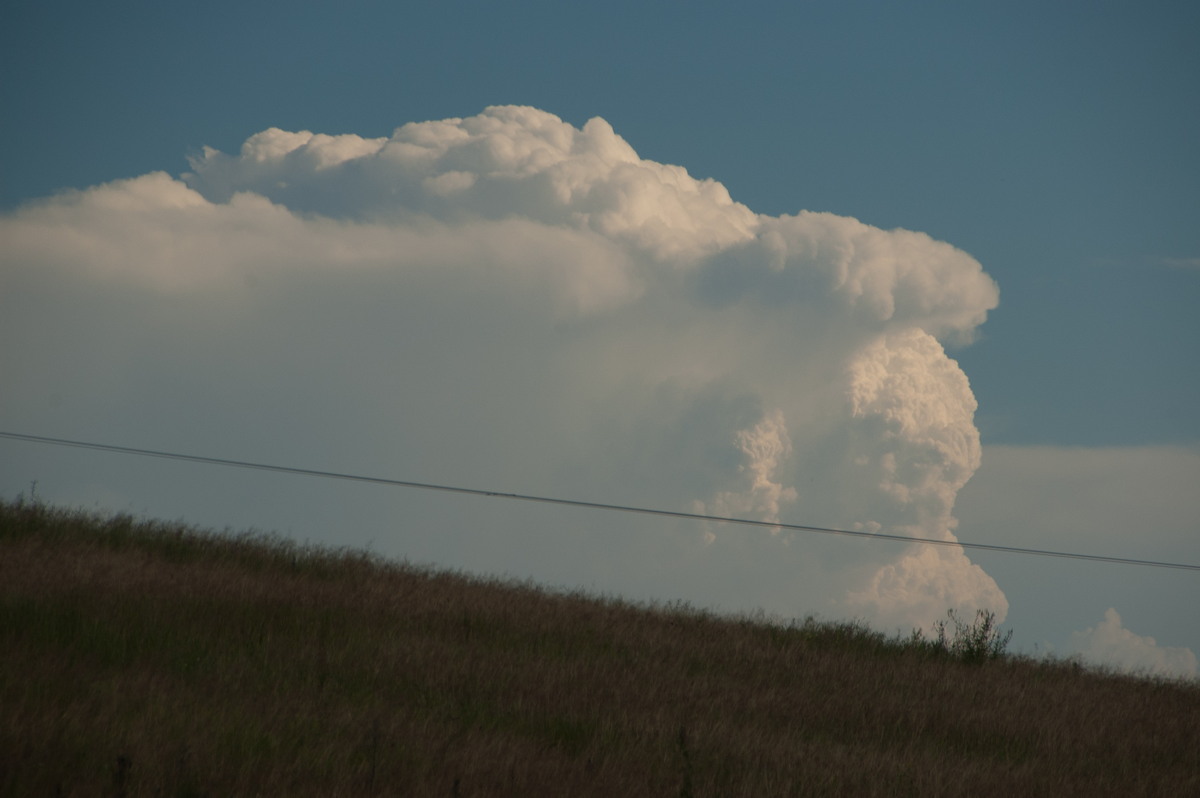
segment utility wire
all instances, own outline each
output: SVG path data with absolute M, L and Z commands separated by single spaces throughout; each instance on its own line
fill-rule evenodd
M 612 511 L 785 530 L 893 541 L 1027 555 L 1064 558 L 1098 562 L 1200 571 L 1200 564 L 1157 561 L 970 542 L 941 540 L 875 532 L 869 532 L 685 512 L 497 491 L 334 472 L 152 450 L 1 431 L 0 438 L 29 442 L 172 460 L 400 487 Z

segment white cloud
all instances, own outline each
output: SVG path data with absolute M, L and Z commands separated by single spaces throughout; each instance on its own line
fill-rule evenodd
M 1140 636 L 1123 627 L 1121 618 L 1114 608 L 1109 608 L 1100 623 L 1081 632 L 1072 633 L 1068 646 L 1068 654 L 1074 654 L 1087 661 L 1112 666 L 1124 670 L 1165 676 L 1195 678 L 1198 673 L 1197 657 L 1190 649 L 1181 647 L 1159 646 L 1153 637 Z
M 830 213 L 763 216 L 732 200 L 721 183 L 691 178 L 683 168 L 644 160 L 600 118 L 577 129 L 535 108 L 499 107 L 470 118 L 408 124 L 380 139 L 268 130 L 251 137 L 237 156 L 206 150 L 178 180 L 160 172 L 51 198 L 0 218 L 0 369 L 8 381 L 0 411 L 6 427 L 260 459 L 339 463 L 422 479 L 683 509 L 697 507 L 771 520 L 900 532 L 954 541 L 956 494 L 980 463 L 974 396 L 942 343 L 967 341 L 997 301 L 996 287 L 971 256 L 917 232 L 880 230 Z M 442 534 L 406 544 L 448 564 L 512 571 L 645 594 L 683 592 L 692 600 L 796 614 L 837 606 L 886 625 L 927 625 L 949 608 L 1007 610 L 996 582 L 958 549 L 828 545 L 730 529 L 659 528 L 636 540 L 592 519 L 548 530 L 527 547 L 528 534 L 464 503 L 453 522 L 430 517 Z M 29 475 L 5 471 L 21 487 Z
M 734 435 L 737 446 L 746 458 L 746 462 L 737 466 L 738 473 L 744 474 L 745 487 L 740 491 L 721 491 L 707 507 L 702 501 L 697 503 L 699 512 L 725 517 L 748 518 L 775 522 L 780 520 L 781 505 L 796 502 L 797 491 L 772 480 L 776 471 L 784 460 L 792 455 L 792 447 L 783 413 L 777 409 L 765 415 L 751 428 L 740 430 Z
M 476 117 L 406 124 L 389 139 L 316 136 L 271 129 L 250 138 L 237 158 L 209 149 L 192 161 L 193 174 L 183 176 L 186 182 L 214 201 L 224 201 L 239 191 L 252 191 L 298 210 L 355 218 L 419 214 L 447 220 L 525 218 L 591 230 L 608 237 L 628 241 L 661 258 L 691 258 L 750 237 L 758 219 L 748 208 L 732 201 L 724 187 L 713 180 L 695 180 L 681 167 L 644 160 L 599 117 L 576 129 L 551 115 L 531 107 L 493 107 Z
M 995 613 L 997 624 L 1006 618 L 1009 606 L 1007 597 L 992 578 L 977 565 L 972 563 L 961 548 L 925 547 L 914 549 L 897 560 L 878 569 L 864 589 L 849 593 L 847 604 L 885 628 L 896 627 L 901 629 L 918 627 L 931 632 L 935 621 L 944 619 L 947 607 L 957 609 L 963 617 L 973 617 L 976 610 L 989 610 Z
M 858 478 L 847 484 L 864 485 L 864 494 L 873 496 L 878 520 L 885 518 L 909 534 L 954 542 L 957 523 L 951 512 L 958 492 L 979 466 L 981 454 L 979 434 L 972 422 L 976 404 L 964 374 L 927 332 L 911 330 L 878 340 L 864 349 L 850 366 L 849 394 L 851 418 L 847 427 L 856 443 Z M 996 583 L 957 548 L 919 547 L 877 570 L 863 589 L 851 592 L 848 604 L 885 623 L 904 626 L 921 617 L 928 626 L 950 606 L 970 614 L 979 609 L 992 610 L 1002 622 L 1009 611 L 1007 599 Z

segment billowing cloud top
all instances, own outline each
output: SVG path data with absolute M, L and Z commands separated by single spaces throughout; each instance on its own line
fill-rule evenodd
M 46 395 L 70 395 L 77 411 L 113 429 L 148 423 L 162 403 L 228 414 L 239 442 L 334 423 L 342 440 L 366 441 L 388 452 L 389 471 L 486 484 L 561 493 L 806 523 L 898 531 L 953 540 L 955 495 L 980 463 L 974 396 L 943 342 L 966 343 L 999 297 L 994 283 L 971 256 L 918 232 L 881 230 L 846 217 L 808 212 L 779 217 L 755 214 L 712 179 L 695 180 L 681 167 L 644 160 L 600 118 L 576 128 L 536 108 L 493 107 L 472 118 L 405 124 L 386 139 L 268 129 L 249 138 L 236 156 L 206 149 L 180 179 L 159 172 L 33 203 L 0 220 L 6 282 L 0 304 L 6 342 L 49 322 L 90 326 L 84 339 L 46 342 L 35 358 L 6 343 L 0 368 L 17 379 L 3 411 L 16 427 L 56 429 Z M 898 555 L 882 548 L 799 562 L 748 600 L 790 614 L 836 604 L 884 624 L 925 625 L 949 608 L 1007 610 L 1004 594 L 959 548 L 916 548 Z M 690 577 L 704 582 L 731 556 L 780 561 L 781 537 L 737 544 L 727 529 L 680 531 L 661 557 L 709 562 Z M 291 408 L 287 419 L 260 420 L 283 401 Z M 248 386 L 238 407 L 229 399 L 233 385 Z
M 996 287 L 972 258 L 923 234 L 900 230 L 886 232 L 844 217 L 814 212 L 779 218 L 758 215 L 733 200 L 720 182 L 693 179 L 684 168 L 644 160 L 600 117 L 577 129 L 546 112 L 526 107 L 491 107 L 478 117 L 406 124 L 389 138 L 365 139 L 352 135 L 333 136 L 268 129 L 249 138 L 236 158 L 210 149 L 191 161 L 193 171 L 183 181 L 211 202 L 223 203 L 246 191 L 298 211 L 342 219 L 373 220 L 428 218 L 459 224 L 474 220 L 531 220 L 616 240 L 660 262 L 697 270 L 697 287 L 718 304 L 744 299 L 773 303 L 835 298 L 866 320 L 920 326 L 935 334 L 971 332 L 997 302 Z
M 248 139 L 236 159 L 210 149 L 192 161 L 193 173 L 186 182 L 212 201 L 226 201 L 236 192 L 252 191 L 294 209 L 342 218 L 386 218 L 411 213 L 450 221 L 468 219 L 526 219 L 590 230 L 605 236 L 627 240 L 662 257 L 694 256 L 746 239 L 755 227 L 755 214 L 731 200 L 724 187 L 712 180 L 695 181 L 682 168 L 645 161 L 599 117 L 577 129 L 542 111 L 521 107 L 495 107 L 474 118 L 408 124 L 396 130 L 390 139 L 363 139 L 354 135 L 326 136 L 269 129 Z

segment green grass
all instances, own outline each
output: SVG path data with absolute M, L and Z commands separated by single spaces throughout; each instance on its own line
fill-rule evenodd
M 677 605 L 649 607 L 393 563 L 361 553 L 299 546 L 268 535 L 204 533 L 179 525 L 91 515 L 20 501 L 0 504 L 0 795 L 226 796 L 231 795 L 567 795 L 590 796 L 953 795 L 1200 795 L 1200 686 L 1094 672 L 1072 665 L 1007 656 L 990 617 L 944 629 L 938 638 L 889 639 L 858 624 L 775 623 L 759 618 L 722 617 Z

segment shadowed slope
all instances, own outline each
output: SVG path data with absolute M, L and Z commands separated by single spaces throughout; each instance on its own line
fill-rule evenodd
M 890 640 L 852 624 L 778 624 L 762 619 L 718 617 L 682 606 L 648 607 L 390 563 L 359 553 L 308 548 L 263 535 L 209 535 L 178 525 L 93 517 L 18 501 L 0 510 L 0 794 L 287 795 L 937 795 L 1186 794 L 1200 788 L 1200 691 L 1193 685 L 1092 673 L 1067 665 L 1000 657 L 972 666 L 926 643 Z

